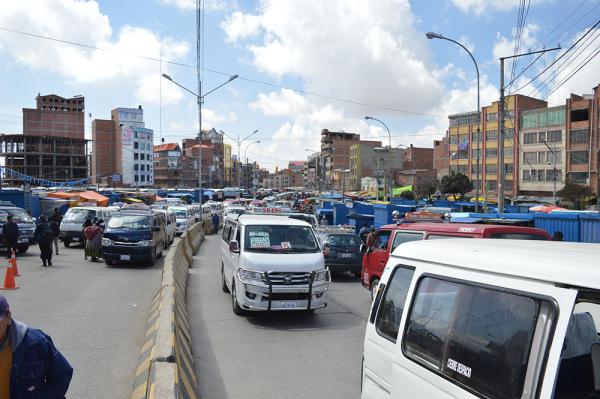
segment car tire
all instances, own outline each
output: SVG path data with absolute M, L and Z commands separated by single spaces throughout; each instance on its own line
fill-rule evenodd
M 356 278 L 360 279 L 361 277 L 361 271 L 354 271 L 356 272 L 352 272 L 353 276 Z
M 376 278 L 371 282 L 370 292 L 371 290 L 371 298 L 373 299 L 375 298 L 376 290 L 380 280 Z
M 112 260 L 105 259 L 105 264 L 108 266 L 112 266 L 114 263 L 114 261 Z
M 161 246 L 160 253 L 157 254 L 157 258 L 161 258 L 163 257 L 164 245 L 164 244 Z
M 237 297 L 235 285 L 235 282 L 232 281 L 231 289 L 232 305 L 232 309 L 234 314 L 239 316 L 243 316 L 245 315 L 245 311 L 240 307 L 238 301 L 237 302 Z
M 18 249 L 18 254 L 24 254 L 28 251 L 29 247 L 30 246 L 19 246 Z
M 69 248 L 71 241 L 69 240 L 64 240 L 63 243 L 65 248 Z
M 229 293 L 230 291 L 226 284 L 224 273 L 224 267 L 222 264 L 221 271 L 221 279 L 222 291 L 226 293 Z

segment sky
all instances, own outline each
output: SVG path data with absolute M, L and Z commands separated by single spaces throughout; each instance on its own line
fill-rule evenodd
M 444 40 L 427 40 L 424 34 L 430 30 L 460 42 L 472 52 L 479 66 L 481 101 L 483 106 L 499 99 L 499 57 L 561 45 L 561 50 L 519 58 L 517 64 L 506 63 L 506 82 L 514 81 L 506 91 L 546 98 L 550 105 L 563 104 L 570 93 L 587 94 L 599 83 L 600 0 L 279 0 L 204 0 L 202 93 L 206 93 L 236 74 L 240 77 L 204 97 L 202 128 L 215 128 L 241 140 L 257 129 L 257 133 L 241 145 L 240 155 L 269 169 L 286 167 L 289 160 L 301 160 L 320 147 L 321 129 L 359 133 L 363 139 L 388 141 L 387 130 L 378 122 L 363 119 L 368 115 L 384 121 L 391 131 L 392 145 L 433 146 L 433 140 L 445 136 L 449 114 L 475 110 L 477 81 L 473 63 L 463 48 Z M 86 117 L 86 137 L 91 139 L 91 120 L 110 118 L 111 108 L 143 106 L 146 126 L 154 130 L 155 142 L 179 142 L 186 137 L 195 137 L 198 127 L 196 98 L 160 76 L 162 72 L 196 93 L 196 0 L 20 0 L 2 3 L 0 26 L 0 133 L 22 133 L 22 108 L 34 108 L 36 94 L 85 95 Z M 234 140 L 226 138 L 237 154 Z M 572 52 L 566 50 L 579 40 Z M 261 142 L 247 147 L 254 139 Z

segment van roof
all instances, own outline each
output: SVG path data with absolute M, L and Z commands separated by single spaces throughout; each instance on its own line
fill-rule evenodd
M 426 240 L 410 242 L 402 244 L 393 252 L 393 257 L 422 261 L 497 274 L 521 277 L 534 280 L 584 287 L 600 289 L 600 244 L 526 240 L 482 240 L 450 239 L 430 241 Z
M 77 206 L 75 207 L 71 207 L 66 210 L 69 211 L 74 209 L 93 210 L 103 209 L 107 209 L 107 207 L 91 206 Z
M 505 225 L 456 223 L 438 223 L 416 222 L 405 222 L 400 224 L 390 224 L 382 226 L 381 229 L 405 230 L 426 231 L 432 233 L 454 233 L 477 234 L 483 234 L 487 232 L 491 234 L 498 232 L 506 233 L 511 232 L 518 232 L 524 234 L 528 233 L 549 236 L 545 230 L 537 228 Z
M 278 216 L 276 215 L 254 214 L 245 214 L 240 215 L 237 220 L 241 223 L 247 225 L 263 225 L 265 224 L 278 225 L 309 226 L 310 224 L 301 220 Z

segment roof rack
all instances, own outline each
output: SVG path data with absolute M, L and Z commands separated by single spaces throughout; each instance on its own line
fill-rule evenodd
M 354 234 L 355 230 L 355 227 L 351 225 L 318 225 L 316 226 L 315 227 L 315 232 L 320 233 L 349 233 Z

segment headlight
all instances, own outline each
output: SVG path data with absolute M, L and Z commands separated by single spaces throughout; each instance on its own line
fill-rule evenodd
M 152 240 L 143 240 L 138 243 L 139 246 L 154 246 L 154 241 Z
M 102 238 L 102 245 L 105 246 L 111 246 L 113 243 L 114 242 L 110 239 L 106 238 Z
M 314 280 L 315 282 L 320 281 L 328 281 L 330 280 L 330 276 L 329 269 L 324 269 L 316 272 Z
M 240 268 L 238 271 L 238 277 L 242 283 L 262 283 L 262 273 L 260 272 Z

